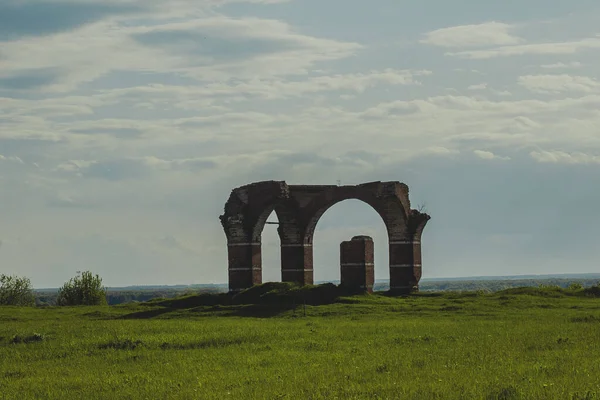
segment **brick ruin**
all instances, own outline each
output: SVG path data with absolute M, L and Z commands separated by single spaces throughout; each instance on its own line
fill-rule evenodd
M 430 216 L 410 208 L 408 185 L 398 182 L 374 182 L 350 186 L 320 185 L 289 185 L 283 181 L 263 181 L 239 187 L 233 190 L 225 206 L 224 213 L 220 218 L 227 238 L 229 270 L 229 291 L 236 292 L 262 283 L 261 235 L 268 218 L 274 210 L 279 220 L 278 229 L 281 245 L 281 269 L 283 282 L 295 282 L 302 285 L 313 284 L 313 236 L 317 223 L 325 211 L 337 203 L 349 199 L 356 199 L 367 203 L 381 216 L 388 232 L 389 246 L 390 290 L 404 293 L 417 290 L 422 273 L 421 254 L 421 236 Z M 361 239 L 365 246 L 373 246 L 367 244 L 368 240 Z
M 349 241 L 342 242 L 340 245 L 340 264 L 341 286 L 349 290 L 358 292 L 365 291 L 372 293 L 374 284 L 374 243 L 372 238 L 368 236 L 355 236 Z

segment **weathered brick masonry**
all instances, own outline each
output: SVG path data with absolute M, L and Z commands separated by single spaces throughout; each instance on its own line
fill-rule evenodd
M 342 286 L 352 291 L 365 291 L 372 292 L 374 283 L 374 243 L 372 238 L 368 236 L 356 236 L 351 240 L 340 243 L 340 261 L 341 283 Z
M 418 283 L 421 277 L 421 234 L 430 217 L 416 210 L 411 211 L 407 185 L 399 182 L 375 182 L 352 186 L 316 185 L 288 185 L 282 181 L 264 181 L 243 186 L 233 190 L 225 206 L 224 214 L 220 218 L 228 241 L 229 277 L 229 287 L 231 291 L 238 291 L 262 283 L 261 236 L 266 220 L 274 210 L 279 220 L 278 231 L 281 243 L 282 281 L 313 284 L 313 236 L 318 221 L 325 211 L 338 202 L 349 199 L 358 199 L 368 204 L 380 214 L 388 231 L 390 270 L 390 286 L 392 290 L 404 292 L 418 289 Z

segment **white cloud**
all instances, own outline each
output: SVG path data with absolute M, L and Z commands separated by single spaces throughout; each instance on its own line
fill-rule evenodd
M 486 75 L 485 73 L 476 69 L 457 68 L 455 68 L 454 71 L 456 72 L 460 72 L 471 73 L 479 75 Z
M 540 66 L 541 68 L 548 69 L 562 69 L 575 68 L 579 68 L 583 66 L 583 64 L 579 62 L 572 62 L 568 63 L 558 62 L 559 63 L 548 64 L 544 64 Z
M 473 153 L 478 157 L 485 160 L 510 160 L 510 157 L 505 157 L 496 155 L 493 153 L 489 151 L 479 150 L 474 150 Z
M 550 151 L 532 151 L 530 154 L 533 159 L 541 163 L 571 164 L 600 164 L 600 156 L 596 155 L 592 155 L 580 152 L 574 152 L 570 153 L 556 150 Z
M 505 90 L 501 90 L 491 89 L 490 91 L 494 94 L 498 96 L 504 96 L 502 97 L 508 96 L 512 96 L 512 93 L 509 91 Z
M 245 101 L 252 97 L 262 98 L 270 100 L 295 97 L 322 92 L 345 90 L 360 93 L 372 87 L 383 84 L 390 85 L 421 85 L 418 77 L 430 75 L 432 71 L 422 70 L 402 70 L 387 69 L 380 71 L 369 71 L 364 73 L 315 76 L 300 80 L 266 79 L 253 78 L 248 80 L 233 82 L 219 82 L 209 83 L 199 86 L 180 86 L 157 84 L 104 91 L 100 97 L 106 101 L 133 100 L 149 96 L 153 96 L 153 101 L 163 101 L 180 106 L 189 105 L 190 101 L 200 98 L 208 105 L 224 99 L 232 101 Z
M 580 51 L 590 49 L 596 49 L 600 48 L 600 37 L 597 36 L 573 41 L 558 42 L 538 43 L 515 45 L 502 46 L 489 49 L 463 51 L 457 52 L 448 52 L 447 55 L 468 59 L 488 59 L 500 57 L 531 55 L 555 55 L 574 54 Z
M 31 82 L 21 77 L 27 74 L 45 77 L 28 90 L 41 89 L 49 91 L 69 91 L 84 82 L 89 82 L 113 71 L 125 71 L 178 73 L 200 80 L 226 80 L 233 77 L 250 79 L 258 77 L 267 78 L 284 75 L 303 74 L 316 62 L 339 59 L 352 55 L 363 47 L 358 44 L 314 37 L 297 33 L 287 24 L 279 21 L 251 18 L 208 17 L 184 22 L 174 22 L 145 26 L 126 26 L 118 19 L 111 19 L 84 26 L 76 30 L 42 37 L 29 37 L 4 43 L 2 48 L 3 62 L 0 78 Z
M 224 153 L 257 154 L 266 148 L 308 152 L 318 149 L 328 155 L 336 155 L 341 150 L 334 139 L 343 131 L 345 141 L 353 146 L 379 152 L 388 151 L 401 134 L 404 149 L 409 153 L 433 146 L 455 149 L 458 144 L 470 151 L 481 148 L 482 142 L 505 146 L 522 146 L 552 143 L 557 146 L 579 144 L 596 147 L 599 138 L 594 125 L 598 119 L 597 110 L 600 106 L 600 95 L 590 94 L 582 97 L 541 100 L 492 100 L 481 97 L 457 96 L 436 96 L 387 102 L 365 107 L 333 105 L 329 102 L 313 107 L 280 108 L 281 102 L 266 103 L 260 107 L 276 106 L 278 110 L 259 112 L 255 111 L 199 110 L 184 118 L 150 116 L 146 119 L 122 118 L 98 118 L 78 119 L 72 122 L 48 119 L 26 120 L 2 132 L 6 139 L 20 139 L 34 133 L 46 135 L 57 143 L 50 151 L 43 151 L 43 157 L 53 157 L 57 165 L 69 159 L 88 160 L 90 152 L 96 155 L 93 159 L 106 161 L 111 159 L 155 157 L 161 160 L 190 160 Z M 295 94 L 286 85 L 286 89 L 279 94 L 269 86 L 267 92 L 276 94 L 273 98 L 281 98 L 281 94 Z M 165 103 L 175 104 L 179 101 L 175 92 L 172 98 L 166 98 Z M 563 134 L 565 129 L 571 133 L 568 137 Z M 195 95 L 186 93 L 190 100 Z
M 50 207 L 59 208 L 75 208 L 79 209 L 93 207 L 93 203 L 86 200 L 81 199 L 79 194 L 71 194 L 62 192 L 56 193 L 58 194 L 48 196 L 46 202 L 46 206 Z
M 467 90 L 484 90 L 487 88 L 488 84 L 486 83 L 483 83 L 479 84 L 470 85 Z
M 581 76 L 573 76 L 566 74 L 562 74 L 558 75 L 530 75 L 518 77 L 518 84 L 533 92 L 542 93 L 580 92 L 583 93 L 592 93 L 600 91 L 600 82 L 597 80 L 589 77 Z
M 487 22 L 482 24 L 464 25 L 438 29 L 425 34 L 425 38 L 420 41 L 421 43 L 444 47 L 477 47 L 497 45 L 510 45 L 517 44 L 523 41 L 522 39 L 509 33 L 515 28 L 512 25 L 498 22 Z
M 431 146 L 433 147 L 428 147 L 423 150 L 422 149 L 422 154 L 443 155 L 455 155 L 460 153 L 460 151 L 455 149 L 452 149 L 441 146 Z
M 382 103 L 361 113 L 360 117 L 369 122 L 372 131 L 383 131 L 388 130 L 402 132 L 404 144 L 421 145 L 426 140 L 442 146 L 458 147 L 462 150 L 474 150 L 490 144 L 507 148 L 520 148 L 551 143 L 559 148 L 576 146 L 600 149 L 600 141 L 595 124 L 600 123 L 600 113 L 596 112 L 600 104 L 600 95 L 587 95 L 582 97 L 551 99 L 545 101 L 532 99 L 511 101 L 503 100 L 494 101 L 482 98 L 448 95 L 415 100 Z
M 20 164 L 24 164 L 24 163 L 22 159 L 16 156 L 4 156 L 0 154 L 0 161 L 15 162 Z

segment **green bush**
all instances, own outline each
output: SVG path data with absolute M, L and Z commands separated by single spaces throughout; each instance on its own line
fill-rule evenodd
M 2 274 L 0 277 L 0 305 L 25 306 L 35 306 L 35 300 L 31 283 L 29 279 L 24 277 L 10 276 Z
M 584 293 L 589 296 L 596 297 L 600 297 L 600 283 L 595 285 L 594 285 L 585 289 L 584 288 Z
M 571 283 L 568 287 L 569 290 L 575 291 L 582 290 L 584 288 L 582 284 L 577 282 L 573 282 L 575 283 Z
M 107 291 L 102 285 L 102 279 L 97 275 L 94 276 L 91 272 L 87 271 L 82 273 L 78 273 L 76 277 L 72 278 L 59 289 L 57 300 L 57 304 L 61 306 L 94 305 L 107 305 Z

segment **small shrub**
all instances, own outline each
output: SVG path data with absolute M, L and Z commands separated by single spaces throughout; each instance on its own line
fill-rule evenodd
M 128 338 L 122 339 L 116 338 L 106 343 L 99 345 L 99 349 L 104 349 L 127 350 L 133 350 L 140 346 L 142 346 L 145 344 L 140 340 L 133 340 Z
M 502 388 L 489 394 L 487 397 L 487 400 L 508 400 L 519 399 L 521 398 L 516 388 L 512 386 Z
M 576 392 L 572 394 L 571 395 L 571 399 L 574 400 L 589 400 L 598 399 L 600 398 L 600 394 L 597 392 L 588 391 L 584 393 L 582 393 Z
M 406 337 L 398 337 L 393 339 L 394 344 L 402 344 L 413 343 L 422 342 L 427 343 L 435 341 L 435 337 L 430 336 L 428 335 L 424 335 L 426 336 Z
M 389 367 L 385 364 L 381 364 L 383 365 L 378 365 L 376 368 L 376 372 L 379 373 L 389 373 L 390 371 Z
M 239 345 L 250 342 L 255 343 L 255 341 L 248 337 L 226 338 L 212 338 L 196 342 L 182 343 L 177 343 L 163 342 L 159 347 L 163 350 L 185 350 L 198 349 L 219 348 L 223 348 L 231 346 Z
M 61 306 L 94 305 L 106 305 L 107 303 L 106 295 L 107 295 L 106 289 L 102 285 L 102 279 L 97 275 L 94 276 L 91 272 L 87 271 L 82 273 L 78 273 L 76 277 L 72 278 L 62 286 L 59 290 L 57 298 L 57 304 Z
M 8 371 L 4 373 L 4 378 L 11 379 L 21 379 L 26 377 L 27 375 L 25 372 L 21 371 Z
M 35 306 L 35 300 L 31 283 L 29 279 L 24 277 L 10 276 L 2 274 L 0 277 L 0 305 L 23 306 Z
M 459 311 L 463 309 L 462 307 L 456 306 L 445 306 L 440 308 L 440 311 L 450 312 L 455 311 Z
M 600 323 L 600 317 L 599 317 L 592 315 L 585 315 L 587 316 L 583 316 L 575 317 L 571 318 L 571 322 L 580 323 Z
M 32 335 L 26 336 L 14 335 L 10 342 L 13 344 L 28 343 L 40 342 L 45 340 L 45 339 L 44 335 L 37 333 L 33 333 Z

